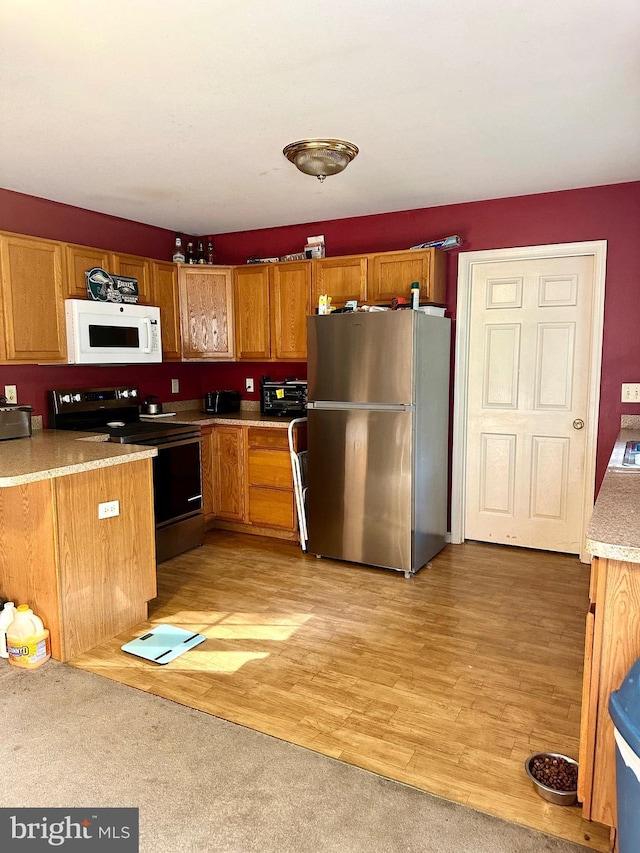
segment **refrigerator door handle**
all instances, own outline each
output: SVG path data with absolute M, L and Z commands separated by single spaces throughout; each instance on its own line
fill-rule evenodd
M 363 411 L 402 412 L 415 410 L 415 404 L 364 403 L 360 402 L 315 401 L 307 403 L 307 410 L 352 411 L 356 410 Z

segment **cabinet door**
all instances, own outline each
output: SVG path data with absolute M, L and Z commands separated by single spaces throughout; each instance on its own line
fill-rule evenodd
M 269 281 L 269 264 L 234 268 L 234 300 L 236 331 L 236 361 L 258 361 L 269 360 L 271 356 Z
M 291 262 L 272 265 L 270 272 L 271 276 L 271 351 L 274 358 L 280 360 L 288 360 L 305 361 L 307 357 L 307 332 L 306 327 L 307 317 L 310 313 L 311 287 L 311 261 L 304 262 Z
M 215 475 L 214 466 L 215 462 L 214 436 L 212 427 L 202 427 L 201 458 L 203 506 L 205 521 L 209 521 L 214 517 L 215 511 L 215 495 L 214 491 Z
M 99 267 L 111 273 L 111 254 L 107 251 L 83 246 L 66 244 L 65 248 L 66 260 L 66 272 L 65 281 L 67 298 L 87 299 L 87 290 L 85 272 L 95 267 Z
M 160 308 L 161 316 L 161 331 L 163 355 L 163 361 L 181 361 L 181 344 L 178 281 L 177 265 L 170 263 L 151 262 L 152 303 Z
M 151 304 L 151 261 L 146 258 L 136 256 L 121 254 L 112 254 L 111 269 L 113 273 L 127 277 L 135 278 L 138 282 L 138 295 L 140 304 Z
M 411 285 L 415 280 L 420 283 L 420 303 L 434 302 L 445 303 L 445 266 L 444 255 L 433 248 L 401 252 L 389 252 L 372 255 L 370 259 L 369 274 L 369 299 L 372 304 L 381 303 L 388 304 L 395 296 L 403 296 L 408 300 L 410 296 Z
M 238 426 L 215 426 L 213 433 L 215 438 L 214 443 L 215 462 L 214 467 L 215 474 L 214 491 L 215 512 L 217 517 L 223 519 L 242 522 L 244 518 L 244 439 L 243 428 Z
M 313 311 L 317 307 L 319 295 L 326 294 L 332 297 L 332 307 L 343 307 L 348 300 L 355 300 L 359 303 L 367 301 L 367 256 L 354 256 L 333 258 L 318 259 L 313 262 Z
M 2 360 L 32 363 L 66 361 L 66 338 L 64 308 L 64 261 L 63 244 L 55 242 L 9 235 L 0 236 L 0 270 L 3 331 L 0 342 L 0 356 Z
M 183 353 L 183 360 L 209 361 L 218 360 L 233 360 L 234 354 L 233 290 L 232 271 L 230 267 L 211 267 L 204 269 L 199 267 L 179 266 L 179 279 L 180 307 Z
M 295 531 L 295 510 L 291 461 L 286 430 L 249 427 L 247 443 L 247 494 L 248 498 L 247 521 L 251 524 L 261 527 L 272 527 Z

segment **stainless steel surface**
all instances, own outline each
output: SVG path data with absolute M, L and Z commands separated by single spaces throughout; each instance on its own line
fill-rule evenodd
M 309 551 L 316 554 L 403 571 L 408 577 L 444 547 L 446 530 L 450 345 L 450 321 L 416 311 L 318 316 L 309 319 L 309 403 L 308 407 L 309 521 Z
M 0 440 L 4 440 L 31 437 L 32 433 L 32 427 L 31 414 L 33 410 L 31 406 L 21 406 L 13 404 L 4 404 L 0 406 Z
M 408 403 L 412 401 L 413 325 L 414 311 L 334 314 L 308 317 L 308 400 L 313 401 L 343 401 L 377 403 Z
M 148 395 L 146 398 L 141 408 L 142 413 L 148 415 L 155 415 L 163 413 L 163 404 L 155 402 L 154 401 L 160 399 L 155 395 Z
M 330 410 L 308 413 L 308 455 L 310 551 L 317 554 L 366 564 L 411 571 L 411 539 L 407 532 L 411 516 L 411 480 L 412 456 L 412 412 Z
M 579 430 L 583 429 L 585 424 L 583 419 L 576 419 L 573 421 L 573 425 L 574 429 Z
M 531 780 L 538 794 L 544 799 L 554 804 L 566 806 L 573 806 L 577 801 L 577 789 L 570 791 L 559 791 L 548 786 L 537 780 L 531 771 L 532 762 L 539 757 L 544 757 L 561 758 L 573 765 L 578 766 L 578 762 L 568 756 L 556 753 L 534 753 L 527 758 L 524 764 L 525 771 Z

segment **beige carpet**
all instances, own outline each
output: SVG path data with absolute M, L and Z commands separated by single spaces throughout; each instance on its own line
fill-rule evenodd
M 21 671 L 0 660 L 0 685 L 4 723 L 0 749 L 0 807 L 140 807 L 141 853 L 196 851 L 211 853 L 536 853 L 584 853 L 586 848 L 511 824 L 296 746 L 77 669 L 51 661 L 35 671 Z

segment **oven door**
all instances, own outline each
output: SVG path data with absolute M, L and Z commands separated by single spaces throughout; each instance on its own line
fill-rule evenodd
M 153 458 L 153 471 L 155 516 L 157 528 L 202 512 L 201 464 L 200 457 L 200 437 L 191 439 L 179 439 L 175 441 L 157 445 L 158 455 Z

